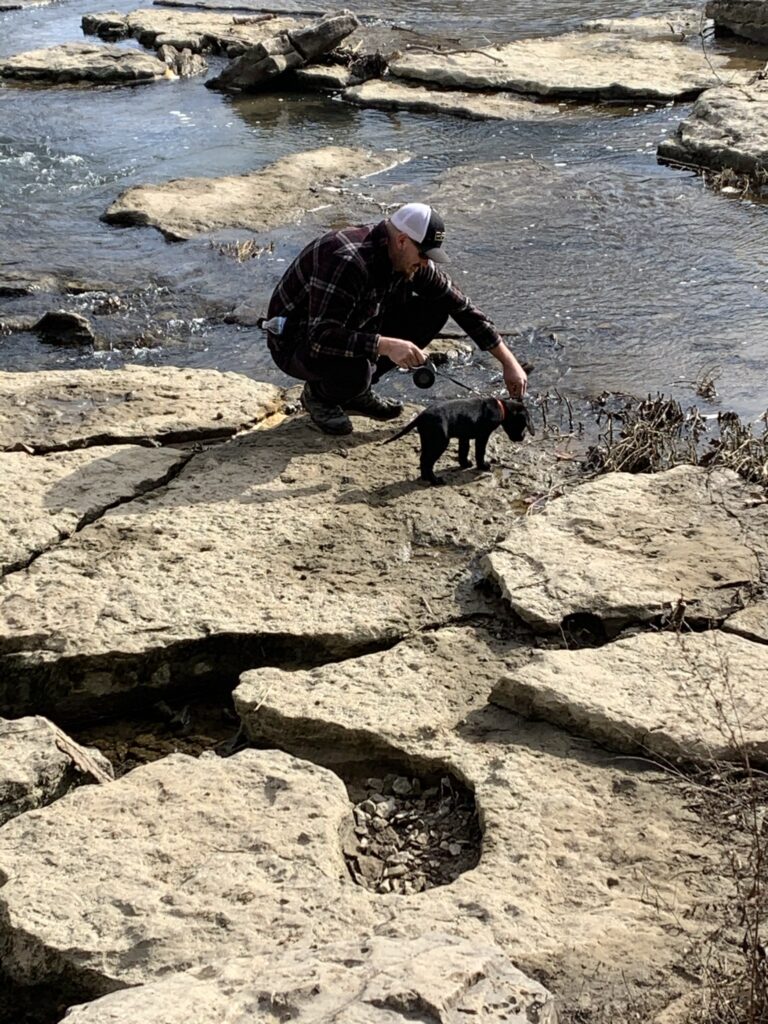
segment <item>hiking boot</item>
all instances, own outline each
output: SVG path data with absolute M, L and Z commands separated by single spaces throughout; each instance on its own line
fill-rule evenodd
M 402 403 L 396 400 L 383 398 L 377 395 L 369 388 L 366 392 L 345 403 L 345 409 L 377 420 L 389 420 L 395 418 L 401 414 L 404 407 Z
M 343 435 L 351 433 L 353 429 L 352 423 L 341 407 L 321 400 L 313 395 L 310 384 L 306 382 L 301 395 L 301 403 L 315 425 L 322 431 L 328 434 Z

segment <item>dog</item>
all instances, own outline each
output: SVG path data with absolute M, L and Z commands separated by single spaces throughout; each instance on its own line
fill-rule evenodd
M 419 432 L 421 443 L 420 466 L 420 479 L 433 485 L 442 485 L 446 481 L 434 474 L 435 463 L 446 450 L 452 437 L 459 438 L 459 465 L 467 469 L 471 464 L 469 457 L 469 441 L 475 439 L 475 464 L 479 470 L 487 470 L 491 467 L 485 460 L 486 446 L 491 435 L 500 425 L 512 441 L 520 442 L 527 431 L 533 436 L 535 432 L 530 413 L 523 402 L 496 398 L 480 398 L 442 402 L 429 406 L 401 430 L 383 443 L 390 443 L 415 429 Z

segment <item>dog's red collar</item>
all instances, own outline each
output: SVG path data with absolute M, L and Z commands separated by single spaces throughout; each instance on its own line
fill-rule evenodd
M 501 421 L 503 422 L 506 416 L 506 408 L 503 402 L 498 398 L 496 398 L 497 406 L 498 404 L 501 414 Z

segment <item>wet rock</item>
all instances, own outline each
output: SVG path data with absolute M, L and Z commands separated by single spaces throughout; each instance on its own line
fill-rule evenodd
M 241 11 L 236 14 L 162 10 L 156 7 L 148 7 L 124 14 L 115 11 L 85 15 L 82 20 L 83 32 L 107 39 L 134 37 L 144 46 L 157 49 L 169 45 L 180 51 L 188 49 L 197 54 L 212 52 L 225 54 L 233 58 L 248 48 L 279 33 L 302 26 L 302 22 L 294 17 L 279 17 L 264 12 L 247 15 Z
M 13 317 L 4 317 L 0 319 L 0 335 L 9 335 L 14 333 L 31 332 L 38 319 L 38 316 L 15 316 Z
M 0 827 L 19 814 L 50 804 L 81 784 L 112 780 L 112 768 L 108 760 L 96 750 L 81 747 L 45 718 L 37 716 L 13 720 L 0 719 Z
M 768 83 L 757 78 L 747 86 L 737 89 L 725 86 L 708 90 L 697 100 L 689 117 L 682 121 L 673 134 L 658 145 L 658 157 L 661 162 L 712 170 L 731 170 L 754 177 L 762 184 L 768 162 Z
M 484 565 L 515 613 L 540 630 L 557 630 L 569 615 L 592 616 L 613 631 L 630 622 L 647 621 L 682 610 L 689 620 L 721 619 L 742 605 L 741 590 L 758 582 L 768 569 L 768 511 L 750 508 L 751 488 L 731 471 L 709 473 L 697 467 L 683 466 L 655 475 L 612 474 L 588 483 L 547 506 L 541 514 L 521 519 L 502 543 L 485 558 Z
M 87 523 L 93 521 L 112 507 L 163 484 L 188 460 L 188 453 L 173 449 L 151 449 L 135 446 L 117 446 L 36 456 L 21 452 L 0 452 L 0 470 L 4 483 L 0 498 L 0 575 L 20 569 L 34 557 L 62 541 Z
M 0 77 L 22 82 L 35 82 L 55 84 L 68 83 L 89 83 L 97 85 L 131 85 L 156 81 L 169 76 L 168 67 L 154 56 L 137 51 L 111 46 L 86 43 L 68 43 L 0 59 Z
M 638 39 L 680 41 L 698 36 L 705 24 L 701 9 L 687 8 L 679 10 L 671 10 L 662 14 L 624 18 L 605 18 L 589 20 L 581 24 L 578 30 L 592 32 L 607 32 L 628 35 Z
M 88 292 L 106 292 L 115 290 L 116 285 L 100 281 L 91 281 L 72 278 L 60 275 L 41 272 L 27 271 L 22 272 L 6 270 L 0 273 L 0 297 L 11 297 L 26 296 L 45 292 L 71 294 L 79 295 Z
M 207 61 L 187 48 L 180 50 L 167 44 L 158 47 L 158 57 L 179 77 L 189 77 L 206 72 L 208 65 Z
M 283 72 L 296 69 L 315 59 L 325 52 L 333 49 L 360 24 L 352 12 L 344 11 L 337 14 L 327 15 L 312 25 L 277 34 L 247 49 L 216 77 L 206 82 L 207 87 L 228 92 L 237 92 L 258 89 L 267 82 Z
M 253 1018 L 254 1008 L 280 1007 L 281 1014 L 300 1024 L 321 1020 L 391 1024 L 413 1019 L 415 1011 L 440 1024 L 461 1024 L 468 1019 L 481 1019 L 489 1024 L 555 1024 L 554 1000 L 545 988 L 516 970 L 496 945 L 462 941 L 442 932 L 413 939 L 372 936 L 306 949 L 275 950 L 258 958 L 240 958 L 104 997 L 91 1005 L 76 1008 L 67 1015 L 67 1024 L 183 1024 L 193 1019 L 197 1024 L 219 1024 L 223 1019 Z
M 32 330 L 40 335 L 42 339 L 49 343 L 64 346 L 77 346 L 90 345 L 94 343 L 95 337 L 87 318 L 81 314 L 65 311 L 46 312 L 33 326 Z
M 707 869 L 699 860 L 694 871 L 681 872 L 681 846 L 696 847 L 712 866 L 726 851 L 714 845 L 701 849 L 700 824 L 683 789 L 678 791 L 663 773 L 620 762 L 583 739 L 573 737 L 546 724 L 527 720 L 486 702 L 494 685 L 526 663 L 528 652 L 473 627 L 455 627 L 409 639 L 385 651 L 300 672 L 266 667 L 244 674 L 235 694 L 236 706 L 250 734 L 261 743 L 275 743 L 330 764 L 335 761 L 353 776 L 385 778 L 382 766 L 391 766 L 392 777 L 447 773 L 462 780 L 474 796 L 483 833 L 480 863 L 448 884 L 417 892 L 392 892 L 377 898 L 398 934 L 424 934 L 432 921 L 451 921 L 451 933 L 491 933 L 510 959 L 558 965 L 559 990 L 582 991 L 584 962 L 600 960 L 608 977 L 648 978 L 648 970 L 664 974 L 689 945 L 693 934 L 706 935 L 708 912 L 699 898 Z M 438 846 L 431 859 L 451 860 L 453 839 L 431 835 L 438 827 L 424 828 L 424 842 Z M 649 905 L 644 898 L 648 877 L 666 893 Z M 675 928 L 673 921 L 686 920 L 686 935 Z M 620 878 L 621 886 L 607 887 L 606 877 Z
M 663 101 L 692 98 L 718 82 L 717 74 L 728 67 L 728 58 L 715 53 L 705 55 L 699 47 L 667 41 L 640 40 L 613 32 L 576 32 L 556 37 L 521 40 L 497 46 L 488 46 L 479 51 L 467 51 L 448 54 L 417 53 L 406 55 L 390 63 L 390 72 L 399 77 L 424 81 L 455 89 L 503 89 L 555 98 L 587 100 L 608 99 Z M 746 73 L 728 70 L 728 77 L 737 82 L 746 80 Z
M 575 731 L 620 752 L 651 754 L 671 763 L 722 760 L 742 763 L 746 751 L 754 764 L 768 765 L 768 716 L 764 696 L 764 682 L 768 668 L 768 646 L 716 631 L 699 634 L 644 634 L 612 643 L 598 650 L 538 652 L 530 662 L 496 684 L 491 700 L 526 716 L 533 715 Z
M 154 440 L 162 443 L 233 434 L 279 410 L 281 390 L 271 385 L 261 384 L 238 374 L 204 370 L 128 366 L 121 370 L 47 371 L 22 374 L 0 373 L 0 449 L 11 450 L 22 445 L 40 452 L 102 444 Z
M 345 872 L 337 832 L 350 807 L 341 781 L 330 772 L 279 752 L 246 750 L 227 759 L 176 754 L 138 769 L 109 785 L 83 787 L 55 804 L 7 823 L 0 831 L 0 951 L 4 970 L 15 983 L 29 985 L 44 982 L 79 985 L 84 999 L 230 956 L 232 952 L 262 954 L 288 943 L 360 933 L 372 924 L 362 891 L 343 882 Z
M 709 0 L 706 6 L 706 17 L 713 19 L 717 30 L 723 30 L 759 43 L 768 43 L 768 4 L 763 0 Z
M 547 105 L 507 94 L 486 94 L 470 93 L 456 89 L 445 90 L 405 84 L 391 79 L 370 81 L 345 89 L 343 96 L 345 100 L 359 106 L 386 110 L 403 109 L 418 112 L 448 114 L 476 120 L 500 119 L 505 120 L 532 120 L 556 118 L 563 113 L 556 105 Z
M 310 65 L 296 69 L 293 73 L 293 77 L 299 86 L 310 89 L 337 91 L 346 88 L 357 80 L 346 65 L 339 64 L 332 65 Z
M 101 219 L 111 224 L 155 227 L 171 240 L 182 240 L 221 228 L 240 227 L 255 231 L 263 231 L 297 218 L 300 213 L 318 202 L 317 193 L 324 187 L 348 177 L 372 175 L 389 167 L 395 162 L 391 156 L 379 155 L 363 150 L 338 147 L 325 147 L 285 157 L 253 173 L 214 179 L 200 178 L 180 179 L 156 185 L 145 185 L 128 188 L 108 209 Z

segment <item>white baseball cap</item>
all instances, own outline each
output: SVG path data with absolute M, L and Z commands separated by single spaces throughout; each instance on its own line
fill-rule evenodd
M 390 217 L 390 221 L 397 230 L 403 232 L 417 244 L 421 255 L 437 263 L 446 263 L 450 261 L 441 248 L 445 235 L 445 227 L 443 219 L 429 205 L 421 203 L 408 203 L 401 207 Z

